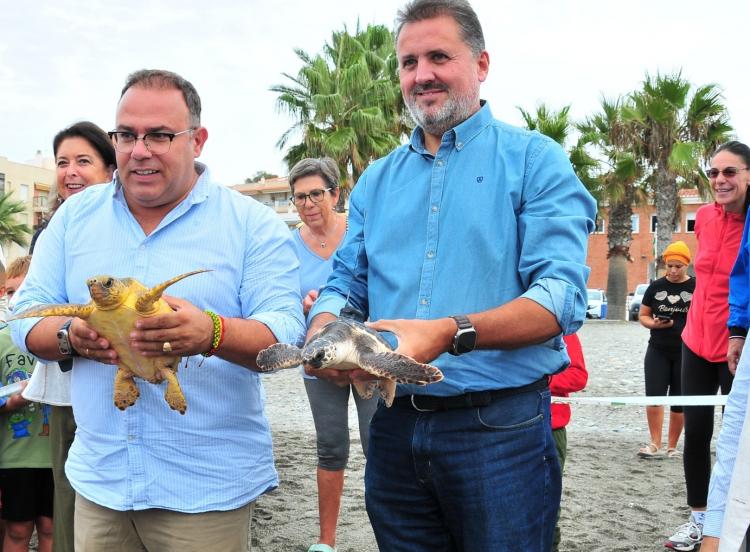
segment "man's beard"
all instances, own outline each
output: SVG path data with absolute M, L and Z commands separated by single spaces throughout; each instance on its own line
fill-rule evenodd
M 449 88 L 441 83 L 431 83 L 415 86 L 406 102 L 407 107 L 412 117 L 426 133 L 436 136 L 441 136 L 448 130 L 453 128 L 467 119 L 473 114 L 479 102 L 476 94 L 460 95 L 452 94 Z M 425 90 L 443 90 L 448 92 L 448 96 L 438 111 L 428 114 L 417 104 L 416 95 Z

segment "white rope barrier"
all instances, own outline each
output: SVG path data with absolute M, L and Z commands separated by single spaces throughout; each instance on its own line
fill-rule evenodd
M 552 402 L 560 403 L 583 404 L 600 404 L 616 406 L 628 405 L 641 406 L 724 406 L 726 403 L 727 395 L 695 395 L 693 396 L 615 396 L 593 397 L 552 397 Z

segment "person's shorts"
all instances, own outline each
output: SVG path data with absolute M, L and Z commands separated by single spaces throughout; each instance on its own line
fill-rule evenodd
M 9 468 L 0 470 L 0 498 L 2 505 L 0 517 L 4 520 L 17 522 L 32 521 L 41 516 L 52 517 L 53 513 L 53 504 L 54 486 L 51 468 Z

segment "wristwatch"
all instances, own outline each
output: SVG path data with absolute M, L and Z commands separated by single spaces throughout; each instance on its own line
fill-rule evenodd
M 449 317 L 454 319 L 458 328 L 456 333 L 453 338 L 452 347 L 450 353 L 457 356 L 474 350 L 476 344 L 477 332 L 468 318 L 464 315 L 454 315 Z
M 78 352 L 73 347 L 69 338 L 69 329 L 72 322 L 72 318 L 65 322 L 61 328 L 57 332 L 58 348 L 60 353 L 68 357 L 79 356 Z

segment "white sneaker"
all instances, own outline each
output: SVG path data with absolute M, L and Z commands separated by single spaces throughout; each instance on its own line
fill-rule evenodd
M 702 533 L 703 525 L 696 523 L 692 514 L 688 522 L 680 526 L 677 530 L 664 544 L 665 547 L 671 549 L 679 551 L 693 551 L 702 541 Z

